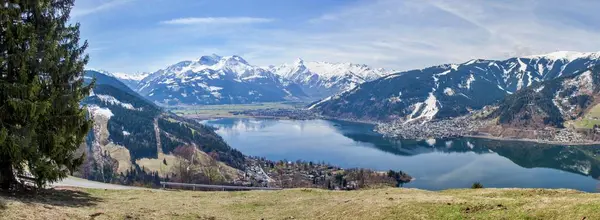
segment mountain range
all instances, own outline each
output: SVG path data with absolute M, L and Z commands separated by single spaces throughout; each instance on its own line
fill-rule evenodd
M 284 64 L 277 67 L 273 66 L 268 67 L 271 71 L 301 86 L 304 91 L 311 97 L 318 97 L 322 98 L 352 89 L 362 83 L 375 80 L 392 72 L 382 68 L 374 69 L 366 65 L 359 64 L 345 63 L 311 62 L 306 62 L 299 58 L 292 64 Z
M 236 104 L 258 102 L 272 102 L 299 99 L 305 96 L 299 86 L 278 76 L 265 69 L 251 65 L 245 60 L 238 56 L 223 57 L 216 55 L 204 56 L 194 61 L 183 61 L 150 74 L 139 82 L 137 89 L 139 93 L 158 103 L 171 105 L 178 104 Z
M 600 63 L 600 53 L 556 52 L 551 54 L 511 58 L 504 60 L 490 60 L 476 59 L 460 64 L 447 64 L 391 74 L 370 82 L 363 83 L 351 90 L 331 96 L 312 104 L 309 108 L 324 115 L 347 118 L 386 121 L 391 120 L 425 121 L 462 115 L 485 106 L 497 103 L 507 96 L 536 83 L 580 73 Z
M 182 61 L 157 71 L 150 73 L 127 74 L 102 72 L 105 74 L 116 77 L 127 85 L 153 102 L 169 105 L 186 104 L 237 104 L 259 102 L 273 102 L 295 100 L 315 100 L 345 91 L 352 88 L 361 83 L 374 80 L 391 72 L 384 69 L 375 69 L 365 65 L 346 63 L 306 62 L 300 59 L 292 64 L 284 64 L 277 67 L 271 66 L 264 68 L 252 65 L 239 56 L 221 56 L 213 54 L 209 56 L 203 56 L 197 60 Z

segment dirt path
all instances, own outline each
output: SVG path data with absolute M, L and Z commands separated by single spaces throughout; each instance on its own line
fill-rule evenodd
M 97 182 L 70 176 L 70 177 L 67 178 L 59 182 L 51 184 L 51 187 L 76 187 L 80 188 L 99 189 L 123 190 L 132 190 L 134 189 L 141 190 L 148 189 L 146 188 L 137 187 L 118 185 L 114 184 L 110 184 L 99 182 Z
M 154 119 L 154 129 L 156 137 L 157 145 L 157 152 L 158 154 L 162 154 L 163 153 L 161 143 L 160 134 L 160 130 L 158 124 L 158 117 Z

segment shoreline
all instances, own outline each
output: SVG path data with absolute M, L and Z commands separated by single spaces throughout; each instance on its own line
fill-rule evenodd
M 259 116 L 239 115 L 203 115 L 189 114 L 187 115 L 180 115 L 180 116 L 185 118 L 202 120 L 219 119 L 229 118 L 240 119 L 253 119 L 251 118 L 260 119 L 267 119 L 288 120 L 294 120 L 287 117 L 264 116 Z
M 574 143 L 555 141 L 550 141 L 533 139 L 517 138 L 499 137 L 487 135 L 465 135 L 462 137 L 471 138 L 477 138 L 494 140 L 505 141 L 511 141 L 530 142 L 544 144 L 556 145 L 575 146 L 579 146 L 600 145 L 600 142 L 588 142 Z
M 182 117 L 193 119 L 203 120 L 220 119 L 226 118 L 235 119 L 261 119 L 284 120 L 330 120 L 364 124 L 377 126 L 378 122 L 373 121 L 357 120 L 329 117 L 318 117 L 311 119 L 292 119 L 288 117 L 266 116 L 235 115 L 182 115 Z M 500 137 L 488 135 L 464 135 L 451 138 L 476 138 L 493 140 L 504 141 L 511 141 L 528 142 L 544 144 L 556 145 L 575 146 L 580 145 L 578 146 L 600 145 L 600 141 L 596 141 L 575 143 L 568 142 L 554 141 L 543 140 L 522 138 L 518 138 Z M 377 132 L 379 134 L 385 136 L 383 133 Z
M 286 120 L 333 120 L 347 122 L 358 123 L 372 125 L 376 125 L 380 122 L 361 120 L 356 120 L 339 118 L 329 117 L 322 116 L 309 119 L 293 119 L 289 117 L 271 116 L 262 116 L 240 115 L 223 115 L 205 114 L 207 115 L 199 114 L 190 114 L 186 115 L 178 115 L 185 118 L 202 120 L 219 119 L 227 118 L 240 119 L 263 119 Z
M 379 122 L 371 121 L 360 120 L 346 119 L 341 118 L 327 117 L 323 117 L 325 116 L 316 119 L 330 120 L 334 120 L 347 122 L 358 123 L 364 124 L 373 125 L 375 126 L 379 124 Z

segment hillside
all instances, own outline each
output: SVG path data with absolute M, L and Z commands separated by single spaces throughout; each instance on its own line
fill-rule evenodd
M 82 104 L 87 105 L 91 117 L 94 121 L 94 125 L 87 138 L 86 145 L 83 150 L 88 156 L 86 163 L 78 174 L 86 178 L 106 182 L 123 181 L 123 176 L 134 170 L 138 172 L 144 171 L 147 175 L 157 175 L 161 177 L 172 176 L 172 167 L 187 160 L 173 153 L 180 147 L 190 147 L 195 150 L 187 153 L 197 155 L 195 163 L 199 165 L 218 160 L 214 167 L 219 168 L 221 173 L 231 174 L 236 172 L 233 168 L 242 169 L 245 165 L 245 157 L 238 151 L 233 149 L 211 128 L 166 112 L 151 102 L 141 97 L 115 78 L 98 72 L 89 71 L 85 78 L 96 79 L 92 94 L 83 100 Z M 234 175 L 224 179 L 232 181 L 238 177 Z
M 207 192 L 142 190 L 106 190 L 78 189 L 46 192 L 36 197 L 24 196 L 16 197 L 1 195 L 0 200 L 0 210 L 3 210 L 2 219 L 57 219 L 67 217 L 71 219 L 248 219 L 600 219 L 600 195 L 569 190 L 531 189 L 463 189 L 434 192 L 414 189 L 394 188 L 379 189 L 352 191 L 328 191 L 312 189 L 302 189 L 275 191 L 225 192 Z
M 588 70 L 584 70 L 571 76 L 563 77 L 537 84 L 529 88 L 524 89 L 512 95 L 508 96 L 499 104 L 499 108 L 488 117 L 498 117 L 498 124 L 516 127 L 539 128 L 543 128 L 549 126 L 562 128 L 565 121 L 576 119 L 583 116 L 590 108 L 600 103 L 598 97 L 600 89 L 600 68 Z
M 559 136 L 557 131 L 563 132 L 570 132 L 575 139 L 584 139 L 599 140 L 596 127 L 600 125 L 598 110 L 600 102 L 600 68 L 594 67 L 588 70 L 583 70 L 578 73 L 536 84 L 507 97 L 499 103 L 498 108 L 486 117 L 496 121 L 495 125 L 482 129 L 491 135 L 503 137 L 508 136 L 537 139 L 548 136 L 554 137 Z
M 477 109 L 496 103 L 510 94 L 539 82 L 545 81 L 578 73 L 600 63 L 600 53 L 557 52 L 544 55 L 512 58 L 505 60 L 473 60 L 460 64 L 448 64 L 392 74 L 371 82 L 367 82 L 347 92 L 329 97 L 313 104 L 310 108 L 324 115 L 357 119 L 376 120 L 386 121 L 397 119 L 409 121 L 428 121 L 434 119 L 464 115 L 473 109 Z
M 96 85 L 108 85 L 117 88 L 117 89 L 129 94 L 132 95 L 142 98 L 142 96 L 140 95 L 132 89 L 130 88 L 120 79 L 115 78 L 113 75 L 107 72 L 98 71 L 94 70 L 85 70 L 85 74 L 84 78 L 86 83 L 90 83 L 93 79 L 95 79 Z

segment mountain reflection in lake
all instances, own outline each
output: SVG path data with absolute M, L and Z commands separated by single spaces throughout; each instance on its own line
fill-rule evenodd
M 203 122 L 218 128 L 217 132 L 233 147 L 248 155 L 265 157 L 274 160 L 302 160 L 328 163 L 348 168 L 359 167 L 381 170 L 401 170 L 408 173 L 417 179 L 404 186 L 433 190 L 470 187 L 473 182 L 480 182 L 486 187 L 553 188 L 570 188 L 596 193 L 600 174 L 600 146 L 575 146 L 569 147 L 525 142 L 503 141 L 467 138 L 419 141 L 409 140 L 389 140 L 372 131 L 373 125 L 338 121 L 316 120 L 299 121 L 263 119 L 217 119 Z

